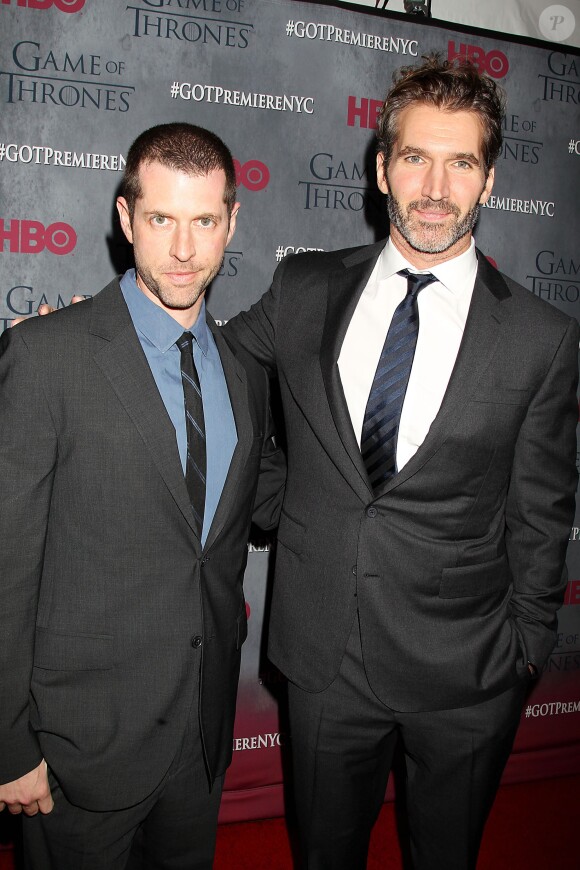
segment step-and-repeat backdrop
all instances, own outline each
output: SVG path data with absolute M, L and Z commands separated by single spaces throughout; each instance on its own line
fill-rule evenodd
M 252 303 L 267 289 L 276 263 L 295 251 L 331 249 L 375 241 L 387 233 L 385 204 L 375 185 L 373 132 L 376 116 L 395 70 L 436 49 L 448 57 L 468 56 L 507 90 L 504 148 L 496 170 L 496 186 L 477 227 L 477 243 L 496 265 L 534 293 L 575 317 L 580 314 L 580 260 L 577 223 L 580 171 L 580 55 L 571 48 L 503 40 L 473 29 L 454 29 L 410 17 L 280 0 L 0 0 L 0 329 L 8 328 L 14 317 L 34 314 L 41 302 L 63 307 L 74 293 L 91 296 L 131 263 L 131 252 L 118 229 L 114 207 L 128 146 L 144 128 L 167 121 L 189 121 L 213 129 L 227 142 L 235 156 L 242 207 L 236 232 L 209 297 L 209 308 L 216 319 L 225 320 Z M 257 539 L 251 543 L 246 581 L 250 630 L 243 657 L 233 763 L 227 777 L 222 816 L 226 821 L 283 812 L 284 747 L 290 739 L 284 718 L 283 677 L 265 660 L 264 637 L 271 577 L 271 541 Z M 555 648 L 525 709 L 515 747 L 505 775 L 507 781 L 580 771 L 580 578 L 580 523 L 577 519 L 569 547 L 569 581 Z

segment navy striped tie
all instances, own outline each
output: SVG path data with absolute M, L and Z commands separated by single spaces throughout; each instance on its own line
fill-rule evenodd
M 184 399 L 187 439 L 186 483 L 200 538 L 202 533 L 205 505 L 206 479 L 206 450 L 204 416 L 200 383 L 193 359 L 193 337 L 191 332 L 185 331 L 176 343 L 181 353 L 181 371 Z
M 364 418 L 361 439 L 361 452 L 370 482 L 375 492 L 391 477 L 396 473 L 396 452 L 399 423 L 414 356 L 419 328 L 419 318 L 417 300 L 418 293 L 427 285 L 437 280 L 431 273 L 415 274 L 406 269 L 398 273 L 407 277 L 407 294 L 395 310 L 385 341 L 370 391 Z

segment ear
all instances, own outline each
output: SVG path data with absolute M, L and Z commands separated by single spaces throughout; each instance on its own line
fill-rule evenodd
M 130 217 L 127 203 L 125 197 L 119 196 L 116 201 L 116 205 L 122 229 L 126 237 L 131 245 L 133 242 L 133 236 Z
M 483 191 L 479 199 L 479 204 L 484 205 L 487 201 L 493 188 L 494 180 L 494 167 L 492 167 L 489 172 Z
M 377 154 L 376 161 L 377 183 L 382 193 L 387 194 L 389 193 L 389 191 L 386 174 L 385 158 L 384 153 L 380 152 Z
M 230 216 L 228 233 L 226 242 L 226 246 L 230 242 L 235 232 L 237 220 L 237 215 L 241 204 L 237 201 L 234 205 Z

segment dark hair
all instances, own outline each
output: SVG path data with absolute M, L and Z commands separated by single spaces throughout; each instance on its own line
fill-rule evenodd
M 215 170 L 223 169 L 226 177 L 224 200 L 230 217 L 236 198 L 236 174 L 232 156 L 228 148 L 220 138 L 209 130 L 187 123 L 171 123 L 155 126 L 145 131 L 137 137 L 128 151 L 123 180 L 123 194 L 126 200 L 130 218 L 133 219 L 136 200 L 142 195 L 139 174 L 141 165 L 153 162 L 158 162 L 167 167 L 195 176 L 204 176 Z
M 394 74 L 394 85 L 388 93 L 378 119 L 377 130 L 377 151 L 384 155 L 385 167 L 389 163 L 398 133 L 398 122 L 401 112 L 410 105 L 424 104 L 450 111 L 466 110 L 474 112 L 481 122 L 483 137 L 483 155 L 486 177 L 500 155 L 502 146 L 502 121 L 505 110 L 505 98 L 503 92 L 491 78 L 481 74 L 471 62 L 463 61 L 456 65 L 442 59 L 440 54 L 434 53 L 423 58 L 425 63 L 415 67 L 404 67 Z

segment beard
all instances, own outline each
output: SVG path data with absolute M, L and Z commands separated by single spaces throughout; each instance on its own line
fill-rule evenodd
M 155 277 L 153 273 L 135 255 L 135 270 L 138 277 L 151 293 L 168 309 L 185 310 L 193 307 L 219 272 L 223 261 L 223 256 L 220 262 L 216 263 L 210 270 L 199 274 L 189 286 L 181 288 L 162 284 L 162 276 Z M 168 271 L 178 272 L 179 268 L 171 267 Z M 190 271 L 186 268 L 184 272 Z
M 480 204 L 476 203 L 463 217 L 458 206 L 446 200 L 436 202 L 428 199 L 418 200 L 410 202 L 405 209 L 391 192 L 387 196 L 389 219 L 409 245 L 415 250 L 421 253 L 443 253 L 449 249 L 474 228 L 480 212 Z M 446 215 L 451 214 L 454 218 L 451 224 L 447 223 L 436 224 L 420 220 L 415 211 L 416 209 L 432 212 L 440 211 Z

